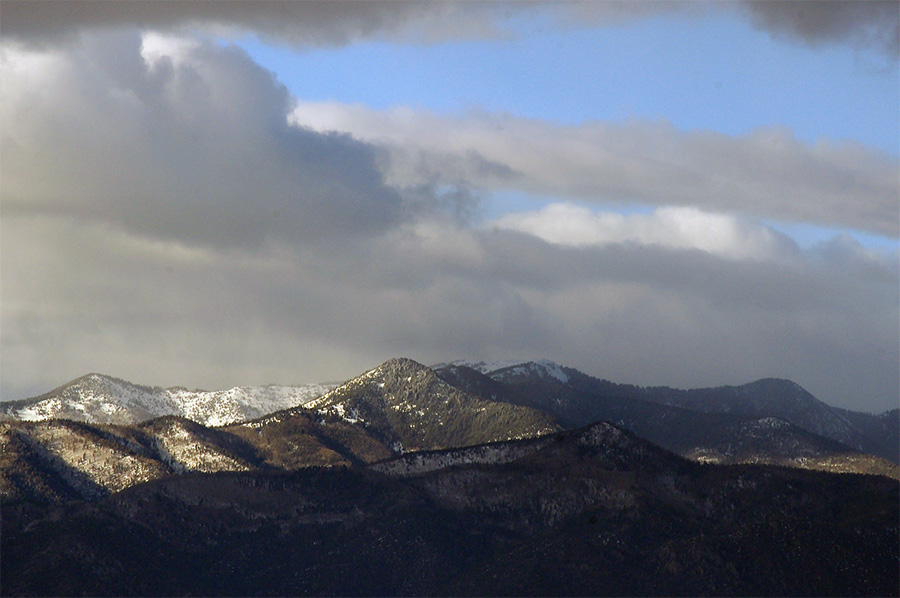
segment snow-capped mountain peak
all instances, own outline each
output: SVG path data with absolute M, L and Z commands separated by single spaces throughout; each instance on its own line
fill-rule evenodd
M 35 421 L 56 418 L 63 418 L 92 423 L 132 424 L 166 415 L 182 416 L 204 425 L 220 426 L 261 416 L 274 411 L 304 404 L 333 388 L 333 384 L 247 386 L 215 391 L 191 390 L 181 387 L 164 388 L 141 386 L 106 375 L 91 373 L 37 397 L 2 404 L 2 412 L 8 416 L 25 421 Z

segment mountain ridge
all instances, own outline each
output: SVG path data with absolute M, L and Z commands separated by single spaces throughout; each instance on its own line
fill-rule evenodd
M 311 450 L 327 461 L 356 463 L 357 454 L 379 455 L 383 444 L 392 452 L 464 446 L 525 437 L 603 420 L 612 422 L 678 454 L 716 463 L 760 462 L 837 471 L 867 472 L 895 476 L 895 467 L 868 457 L 872 455 L 898 463 L 897 410 L 876 415 L 831 408 L 791 381 L 771 378 L 743 385 L 690 390 L 624 385 L 593 377 L 550 361 L 456 362 L 428 367 L 404 357 L 389 360 L 340 385 L 245 387 L 208 393 L 207 423 L 230 425 L 233 433 L 248 439 L 254 446 L 264 440 L 268 447 L 261 461 L 273 466 L 292 467 L 305 463 Z M 70 408 L 85 419 L 97 412 L 95 396 L 125 388 L 123 403 L 146 415 L 160 406 L 153 393 L 165 392 L 168 399 L 192 392 L 180 387 L 164 388 L 135 385 L 110 376 L 88 374 L 35 399 L 78 397 L 79 388 L 88 397 L 80 409 Z M 235 414 L 234 390 L 281 388 L 326 391 L 312 399 L 261 415 L 260 405 Z M 366 434 L 346 439 L 357 447 L 351 450 L 325 436 L 310 441 L 317 433 L 304 421 L 317 417 L 318 425 L 343 423 L 362 427 Z M 841 423 L 816 432 L 816 422 Z M 186 411 L 169 403 L 164 411 Z M 246 401 L 260 394 L 244 393 Z M 821 417 L 809 419 L 807 411 Z
M 285 385 L 245 386 L 216 391 L 190 390 L 182 386 L 164 388 L 136 384 L 111 376 L 95 373 L 89 373 L 36 397 L 0 403 L 0 412 L 15 419 L 31 421 L 60 417 L 93 423 L 132 424 L 167 415 L 179 415 L 205 425 L 225 425 L 264 415 L 270 412 L 304 403 L 333 388 L 334 384 L 324 383 L 289 386 Z
M 715 426 L 725 425 L 727 415 L 747 416 L 756 419 L 774 417 L 785 420 L 807 431 L 841 443 L 855 450 L 900 463 L 900 425 L 890 425 L 895 421 L 900 421 L 900 411 L 892 410 L 879 414 L 851 411 L 827 405 L 793 381 L 775 378 L 765 378 L 742 385 L 682 390 L 663 386 L 645 387 L 617 383 L 587 375 L 577 370 L 549 362 L 509 362 L 496 370 L 487 370 L 481 375 L 507 386 L 491 388 L 492 393 L 504 392 L 504 400 L 545 410 L 567 426 L 580 426 L 597 419 L 624 422 L 622 412 L 634 412 L 637 405 L 652 403 L 701 413 L 718 414 L 724 417 L 713 417 Z M 459 371 L 469 370 L 468 380 L 460 383 L 490 388 L 482 377 L 477 383 L 472 379 L 472 369 L 460 362 L 435 366 L 449 379 L 459 378 Z M 666 445 L 662 436 L 657 435 L 652 438 L 675 450 L 674 445 Z

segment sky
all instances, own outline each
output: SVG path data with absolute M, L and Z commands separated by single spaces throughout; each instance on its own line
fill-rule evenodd
M 899 6 L 890 2 L 105 2 L 5 2 L 0 13 L 0 401 L 37 395 L 91 371 L 142 384 L 217 389 L 241 385 L 341 381 L 400 355 L 428 364 L 454 360 L 549 359 L 616 382 L 689 388 L 745 383 L 763 377 L 790 378 L 830 405 L 875 412 L 897 407 L 900 394 L 900 147 Z

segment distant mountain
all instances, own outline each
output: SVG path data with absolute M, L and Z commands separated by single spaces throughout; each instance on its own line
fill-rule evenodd
M 40 396 L 22 400 L 0 403 L 0 410 L 12 418 L 29 421 L 62 418 L 93 423 L 131 424 L 166 415 L 182 416 L 204 425 L 219 426 L 259 417 L 276 410 L 304 404 L 334 387 L 334 384 L 313 384 L 293 386 L 279 386 L 239 387 L 218 391 L 189 390 L 179 387 L 165 389 L 137 385 L 115 378 L 99 374 L 88 374 Z
M 610 406 L 630 405 L 637 399 L 640 388 L 592 378 L 576 370 L 547 361 L 534 362 L 502 362 L 498 363 L 466 362 L 434 365 L 436 373 L 445 381 L 476 394 L 497 400 L 530 407 L 549 414 L 564 427 L 579 427 L 600 419 L 613 420 L 609 415 Z
M 394 359 L 348 382 L 303 407 L 294 407 L 224 427 L 210 428 L 180 416 L 165 416 L 131 425 L 93 424 L 63 419 L 0 422 L 0 447 L 3 461 L 0 470 L 0 498 L 57 502 L 76 498 L 94 500 L 146 481 L 180 474 L 237 471 L 282 471 L 314 466 L 352 466 L 382 460 L 402 451 L 454 447 L 536 436 L 559 430 L 548 415 L 531 409 L 475 397 L 441 381 L 429 368 L 408 359 Z M 133 386 L 125 382 L 94 375 L 83 378 L 53 394 L 64 405 L 94 406 L 115 396 L 129 413 L 149 412 L 168 391 Z
M 364 425 L 366 429 L 403 451 L 455 447 L 536 436 L 560 429 L 545 412 L 483 398 L 446 383 L 430 368 L 409 359 L 392 359 L 304 405 L 326 416 Z
M 74 502 L 46 508 L 30 502 L 4 502 L 0 543 L 3 595 L 234 596 L 262 595 L 521 596 L 650 595 L 891 596 L 900 588 L 900 494 L 897 481 L 877 476 L 842 475 L 767 466 L 716 466 L 687 461 L 613 425 L 602 423 L 533 439 L 400 456 L 374 465 L 278 471 L 239 471 L 167 477 L 141 484 L 92 503 Z
M 703 412 L 745 415 L 758 418 L 775 417 L 786 420 L 807 431 L 835 440 L 862 452 L 873 454 L 896 462 L 900 461 L 900 445 L 897 428 L 883 425 L 879 428 L 878 421 L 886 423 L 891 420 L 891 412 L 879 415 L 854 412 L 829 406 L 792 381 L 769 378 L 738 386 L 726 386 L 706 389 L 678 390 L 667 388 L 645 388 L 643 399 Z M 897 421 L 895 414 L 892 420 Z
M 878 414 L 874 414 L 835 408 L 835 410 L 853 424 L 863 435 L 863 447 L 866 451 L 883 457 L 896 462 L 900 462 L 900 408 L 891 410 Z
M 682 456 L 715 463 L 766 463 L 838 471 L 900 476 L 898 445 L 899 409 L 878 416 L 828 407 L 793 382 L 771 379 L 740 386 L 690 390 L 615 384 L 551 362 L 457 362 L 428 368 L 409 359 L 393 359 L 342 385 L 244 387 L 214 392 L 140 386 L 93 373 L 39 397 L 0 405 L 9 417 L 32 420 L 56 417 L 95 423 L 146 422 L 166 413 L 208 425 L 230 425 L 223 432 L 249 446 L 241 458 L 213 454 L 199 426 L 177 425 L 178 431 L 163 432 L 156 421 L 158 437 L 153 440 L 164 466 L 187 471 L 204 471 L 215 464 L 235 463 L 234 468 L 285 468 L 369 462 L 405 451 L 453 448 L 535 436 L 563 428 L 573 428 L 602 420 L 612 422 Z M 162 452 L 179 443 L 196 452 L 198 461 L 167 462 Z
M 877 415 L 845 410 L 824 404 L 797 384 L 786 380 L 766 379 L 739 386 L 684 390 L 661 387 L 641 387 L 610 382 L 548 361 L 491 363 L 459 362 L 434 366 L 444 380 L 476 393 L 486 393 L 499 399 L 545 411 L 566 427 L 579 426 L 600 419 L 616 422 L 654 442 L 683 454 L 697 447 L 715 448 L 713 444 L 725 442 L 738 445 L 746 441 L 733 436 L 754 429 L 749 422 L 774 418 L 794 424 L 795 430 L 780 428 L 781 447 L 789 446 L 783 435 L 790 431 L 796 444 L 807 448 L 806 457 L 812 457 L 812 438 L 807 434 L 801 438 L 794 433 L 799 429 L 819 436 L 819 457 L 832 457 L 836 451 L 845 452 L 849 449 L 900 463 L 900 409 Z M 778 449 L 769 461 L 779 461 Z M 842 443 L 842 448 L 823 439 Z
M 761 417 L 779 417 L 808 430 L 862 450 L 864 441 L 863 435 L 840 411 L 820 401 L 799 385 L 788 380 L 769 378 L 738 386 L 727 386 L 686 391 L 660 387 L 644 389 L 645 399 L 698 411 L 718 413 L 731 413 Z

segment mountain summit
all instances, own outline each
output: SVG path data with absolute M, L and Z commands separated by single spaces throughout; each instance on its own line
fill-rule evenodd
M 334 389 L 305 406 L 329 417 L 339 417 L 352 422 L 359 422 L 402 450 L 417 450 L 469 445 L 534 436 L 559 429 L 548 415 L 534 409 L 485 399 L 455 387 L 440 379 L 432 369 L 410 359 L 398 358 L 390 360 Z

